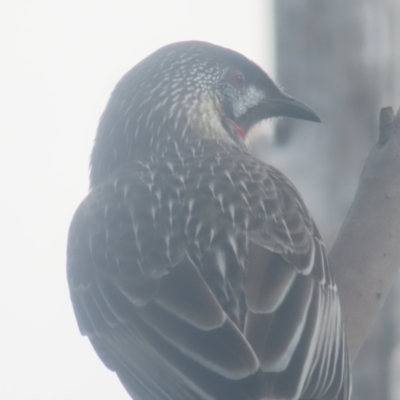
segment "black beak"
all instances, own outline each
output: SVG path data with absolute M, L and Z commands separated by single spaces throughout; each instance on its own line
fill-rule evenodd
M 276 117 L 282 116 L 294 118 L 316 122 L 322 122 L 318 116 L 312 109 L 302 102 L 286 94 L 281 93 L 281 95 L 279 98 L 273 99 L 268 100 L 267 105 L 271 116 Z
M 274 97 L 270 97 L 261 102 L 256 106 L 251 108 L 235 122 L 246 132 L 254 125 L 262 120 L 263 120 L 273 117 L 288 117 L 300 119 L 317 122 L 322 122 L 318 116 L 310 107 L 298 100 L 290 96 L 279 91 Z

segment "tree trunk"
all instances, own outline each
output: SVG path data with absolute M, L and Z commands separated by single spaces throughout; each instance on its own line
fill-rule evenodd
M 282 121 L 277 128 L 275 150 L 269 152 L 268 161 L 286 173 L 300 190 L 327 243 L 332 243 L 346 215 L 357 188 L 360 174 L 367 154 L 377 138 L 379 109 L 390 104 L 400 104 L 400 30 L 397 26 L 400 16 L 400 3 L 395 0 L 374 1 L 358 0 L 333 2 L 328 0 L 311 1 L 277 0 L 275 4 L 276 19 L 277 79 L 287 92 L 310 105 L 321 117 L 323 124 L 313 124 L 291 120 Z M 387 304 L 370 334 L 354 368 L 354 399 L 389 400 L 389 360 L 394 344 L 391 321 L 394 314 L 396 296 L 390 296 Z M 371 215 L 357 213 L 359 209 L 372 211 L 363 202 L 379 188 L 367 186 L 368 175 L 358 193 L 358 203 L 340 234 L 356 243 L 354 224 L 354 215 L 364 220 L 372 219 Z M 346 276 L 342 269 L 351 269 L 354 265 L 340 265 L 353 259 L 355 255 L 350 256 L 352 241 L 346 245 L 351 248 L 342 250 L 346 243 L 339 236 L 331 255 L 333 267 L 337 269 L 339 290 L 346 286 Z M 348 321 L 350 349 L 354 356 L 358 351 L 360 326 L 353 328 Z M 383 167 L 375 165 L 379 149 L 369 156 L 369 164 L 381 171 Z M 367 221 L 366 228 L 377 239 L 373 221 Z M 382 219 L 381 212 L 387 216 L 388 211 L 375 212 L 376 206 L 374 202 L 373 217 Z M 390 184 L 397 186 L 397 179 L 394 175 L 389 185 L 379 189 L 390 191 Z M 368 262 L 362 262 L 362 254 L 357 254 L 358 262 L 366 266 L 366 273 L 373 270 L 368 268 Z M 375 251 L 380 254 L 386 242 L 380 243 L 378 238 Z M 371 308 L 371 316 L 382 302 L 380 297 Z M 390 273 L 384 268 L 382 273 L 391 278 L 395 267 L 391 266 Z M 391 261 L 400 263 L 400 254 L 394 253 Z M 373 296 L 384 296 L 387 290 L 386 286 L 380 288 L 381 292 Z M 371 322 L 364 319 L 361 324 L 364 331 Z M 357 249 L 358 253 L 370 250 L 361 248 L 362 244 L 360 240 Z M 364 311 L 355 307 L 353 312 L 364 316 Z M 353 297 L 343 295 L 343 301 L 354 301 Z M 390 149 L 386 149 L 387 160 L 391 160 Z

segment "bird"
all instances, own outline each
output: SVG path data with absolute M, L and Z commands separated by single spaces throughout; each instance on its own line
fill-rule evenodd
M 320 122 L 316 113 L 307 105 L 283 92 L 261 68 L 242 54 L 207 42 L 185 41 L 166 45 L 148 56 L 127 72 L 117 84 L 100 119 L 91 156 L 89 193 L 77 208 L 69 228 L 67 248 L 67 276 L 71 300 L 80 333 L 87 337 L 105 366 L 114 371 L 130 396 L 137 400 L 296 400 L 303 399 L 346 400 L 350 398 L 351 382 L 348 352 L 338 292 L 331 271 L 324 242 L 298 191 L 283 173 L 252 155 L 246 145 L 246 136 L 253 127 L 271 117 L 287 117 Z

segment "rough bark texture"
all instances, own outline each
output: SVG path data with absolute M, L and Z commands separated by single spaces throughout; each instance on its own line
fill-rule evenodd
M 268 154 L 267 161 L 281 168 L 295 182 L 317 222 L 328 245 L 332 243 L 352 202 L 366 156 L 376 140 L 378 128 L 378 109 L 391 104 L 398 106 L 400 99 L 400 30 L 397 23 L 400 13 L 400 3 L 395 0 L 374 1 L 356 0 L 349 2 L 280 0 L 275 2 L 276 20 L 277 80 L 291 94 L 301 99 L 313 107 L 323 120 L 323 124 L 314 125 L 292 121 L 282 121 L 277 130 L 277 147 Z M 383 301 L 400 262 L 400 235 L 396 227 L 400 225 L 398 189 L 400 170 L 396 156 L 399 134 L 395 132 L 396 123 L 381 129 L 381 136 L 368 157 L 354 203 L 331 253 L 331 258 L 339 283 L 352 357 L 356 355 Z M 387 305 L 376 322 L 354 367 L 354 400 L 389 400 L 389 358 L 395 344 L 392 319 L 397 313 L 396 296 L 390 296 Z M 391 114 L 387 109 L 381 122 Z M 389 138 L 384 144 L 383 139 L 389 132 Z
M 381 112 L 380 124 L 381 126 L 379 140 L 372 149 L 366 161 L 361 177 L 359 186 L 352 204 L 329 255 L 332 267 L 334 271 L 339 290 L 345 322 L 351 359 L 354 360 L 367 335 L 368 331 L 388 292 L 400 266 L 400 110 L 395 119 L 391 108 L 383 108 Z

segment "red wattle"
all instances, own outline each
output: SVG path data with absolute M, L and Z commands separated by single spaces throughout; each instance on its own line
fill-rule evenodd
M 246 132 L 239 126 L 233 121 L 231 120 L 229 120 L 231 127 L 237 132 L 240 137 L 245 138 L 246 134 Z

